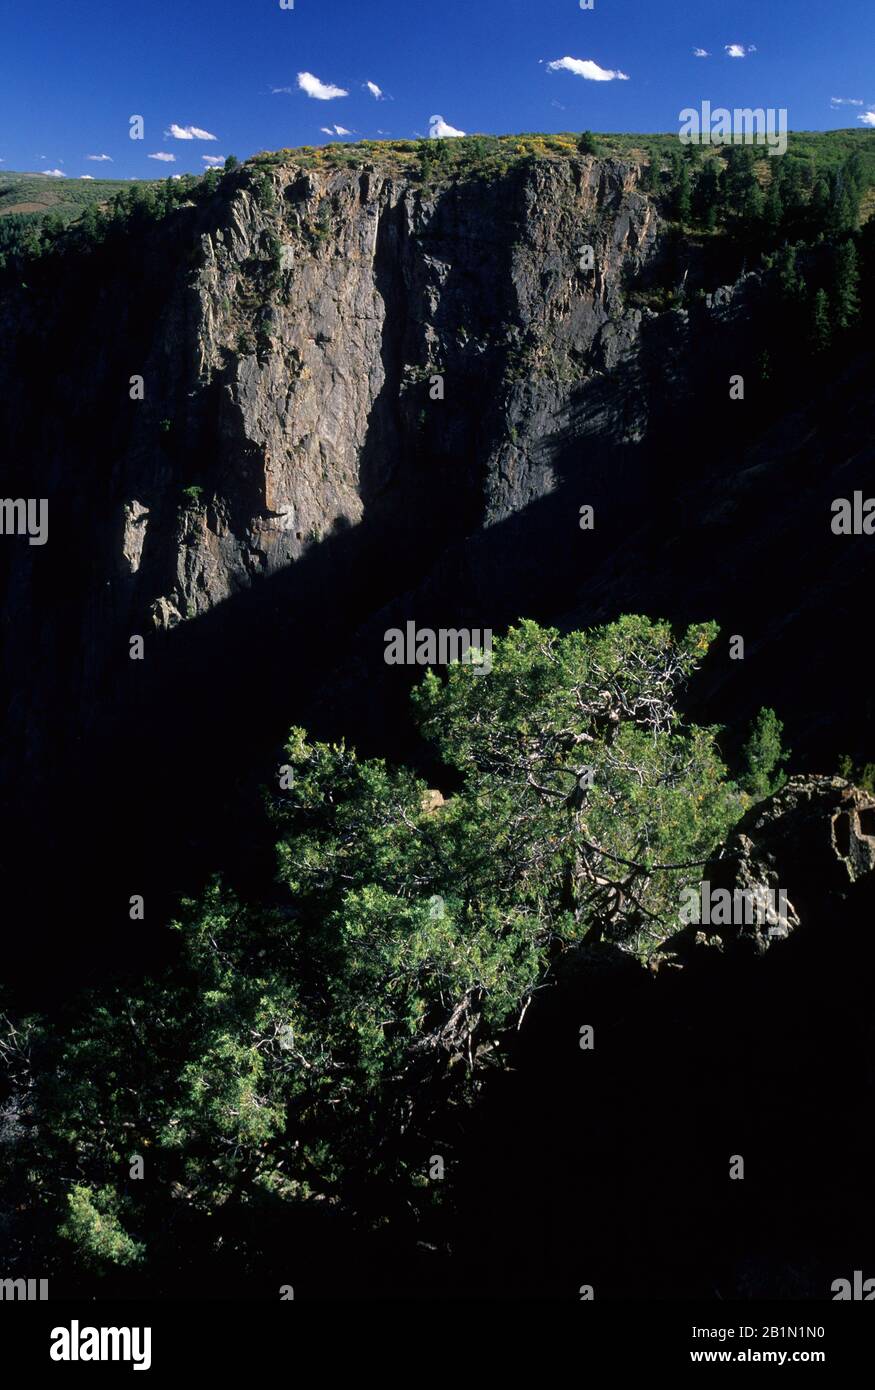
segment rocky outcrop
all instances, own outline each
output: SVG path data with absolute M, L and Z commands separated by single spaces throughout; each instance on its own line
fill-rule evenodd
M 729 909 L 730 921 L 695 922 L 665 944 L 659 958 L 687 962 L 702 948 L 741 949 L 760 955 L 807 922 L 823 922 L 831 913 L 841 915 L 850 890 L 875 871 L 875 796 L 837 777 L 795 777 L 777 794 L 749 810 L 718 855 L 703 869 L 703 881 L 713 903 L 719 893 Z

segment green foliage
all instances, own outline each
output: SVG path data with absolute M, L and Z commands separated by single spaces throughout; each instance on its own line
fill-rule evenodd
M 192 485 L 182 489 L 182 495 L 191 506 L 200 506 L 204 492 L 204 487 L 197 485 Z
M 717 225 L 720 193 L 720 173 L 718 161 L 713 158 L 708 158 L 702 164 L 691 199 L 690 211 L 695 222 L 708 231 L 714 231 Z
M 217 176 L 213 170 L 202 176 L 186 175 L 161 182 L 111 183 L 96 180 L 81 185 L 90 192 L 76 203 L 47 204 L 44 214 L 28 216 L 26 223 L 13 217 L 0 217 L 0 273 L 6 278 L 32 272 L 37 265 L 62 274 L 61 257 L 90 256 L 104 246 L 112 253 L 133 234 L 146 232 L 174 214 L 181 208 L 209 200 L 217 188 Z M 7 221 L 10 225 L 9 231 L 4 230 Z
M 591 131 L 587 130 L 582 133 L 577 142 L 577 148 L 579 153 L 583 155 L 594 156 L 599 156 L 600 150 L 597 140 Z
M 140 1242 L 136 1241 L 125 1231 L 118 1214 L 122 1204 L 117 1193 L 107 1185 L 95 1190 L 78 1183 L 67 1194 L 68 1216 L 59 1229 L 59 1234 L 72 1243 L 85 1266 L 103 1269 L 108 1266 L 125 1267 L 142 1261 L 146 1247 Z
M 783 768 L 790 754 L 782 750 L 783 723 L 779 720 L 774 710 L 765 707 L 760 710 L 742 754 L 744 770 L 739 785 L 756 802 L 762 801 L 780 789 L 788 780 Z
M 275 205 L 276 199 L 273 185 L 270 179 L 264 174 L 260 174 L 254 184 L 254 189 L 257 201 L 262 208 L 267 209 L 271 208 Z
M 790 242 L 838 244 L 856 235 L 875 180 L 875 152 L 869 131 L 848 131 L 790 134 L 788 153 L 781 159 L 769 159 L 763 146 L 714 147 L 705 155 L 690 145 L 681 158 L 676 135 L 537 133 L 502 136 L 477 135 L 442 141 L 369 141 L 259 153 L 243 166 L 230 155 L 221 176 L 217 171 L 158 182 L 52 180 L 14 173 L 0 174 L 0 275 L 6 280 L 30 276 L 34 263 L 69 254 L 86 254 L 172 216 L 179 208 L 225 196 L 237 186 L 250 186 L 263 208 L 270 208 L 275 195 L 267 171 L 285 166 L 307 169 L 383 169 L 388 173 L 418 173 L 425 183 L 502 178 L 536 160 L 557 162 L 577 158 L 583 153 L 642 162 L 641 188 L 661 195 L 666 214 L 685 226 L 732 236 L 749 257 Z M 46 217 L 56 212 L 58 221 L 45 227 Z M 313 230 L 316 245 L 328 231 Z M 228 172 L 239 176 L 226 183 Z
M 278 237 L 273 233 L 268 233 L 266 240 L 267 269 L 266 285 L 269 290 L 275 290 L 280 287 L 282 279 L 282 245 Z
M 804 203 L 813 187 L 813 175 L 826 178 L 853 159 L 855 172 L 864 189 L 875 183 L 875 152 L 868 132 L 861 130 L 790 133 L 788 154 L 780 159 L 770 159 L 764 146 L 753 147 L 753 157 L 760 170 L 783 170 Z M 446 141 L 445 174 L 452 177 L 498 176 L 531 159 L 567 160 L 579 157 L 581 134 L 569 132 L 553 134 L 527 132 L 513 135 L 475 135 Z M 436 170 L 437 161 L 428 149 L 435 141 L 364 140 L 356 143 L 338 143 L 256 154 L 247 165 L 266 169 L 284 164 L 307 168 L 355 168 L 372 161 L 394 171 L 414 170 L 424 161 Z M 650 135 L 584 132 L 599 146 L 595 153 L 604 158 L 640 159 L 657 174 L 672 158 L 678 147 L 677 134 Z M 689 146 L 685 157 L 694 175 L 700 152 Z M 733 146 L 713 149 L 713 157 L 721 164 Z
M 780 295 L 786 305 L 797 303 L 804 298 L 805 290 L 805 281 L 799 272 L 797 260 L 797 248 L 793 245 L 785 244 L 779 253 L 776 263 L 777 282 Z
M 856 764 L 850 755 L 845 754 L 840 758 L 838 768 L 838 775 L 848 781 L 870 793 L 875 795 L 875 763 Z
M 0 219 L 0 271 L 21 264 L 40 254 L 40 241 L 39 218 L 34 215 L 11 214 Z
M 836 327 L 841 330 L 849 329 L 858 321 L 860 313 L 860 302 L 859 293 L 860 275 L 857 251 L 854 242 L 849 239 L 840 243 L 835 250 L 833 260 L 832 297 Z
M 818 356 L 829 350 L 832 342 L 832 320 L 828 295 L 824 289 L 820 288 L 815 293 L 811 301 L 807 340 L 809 349 L 814 356 Z
M 56 214 L 66 225 L 85 211 L 109 200 L 131 187 L 127 180 L 97 179 L 50 178 L 44 175 L 0 171 L 0 225 L 10 216 L 21 215 L 22 204 L 26 204 L 30 210 L 26 214 L 39 224 L 47 215 Z
M 674 199 L 673 214 L 680 223 L 685 224 L 689 222 L 691 214 L 692 196 L 691 182 L 688 163 L 683 161 L 678 172 L 678 177 L 674 192 Z
M 320 1194 L 384 1213 L 426 1200 L 417 1181 L 440 1115 L 466 1099 L 535 991 L 544 986 L 564 950 L 603 939 L 643 956 L 675 929 L 680 895 L 744 808 L 717 754 L 714 730 L 685 725 L 676 702 L 716 635 L 714 625 L 697 626 L 678 639 L 667 625 L 629 616 L 607 628 L 564 636 L 526 621 L 495 643 L 488 675 L 462 664 L 426 676 L 413 698 L 421 727 L 455 775 L 456 793 L 436 805 L 415 773 L 292 732 L 285 752 L 290 788 L 265 795 L 277 843 L 278 880 L 245 906 L 217 882 L 179 915 L 179 959 L 161 980 L 79 1003 L 62 1029 L 36 1026 L 37 1069 L 12 1076 L 31 1121 L 19 1146 L 0 1160 L 0 1179 L 64 1234 L 81 1266 L 98 1269 L 166 1258 L 217 1212 L 247 1211 L 260 1193 L 285 1202 Z M 132 1150 L 147 1155 L 148 1181 L 117 1191 Z

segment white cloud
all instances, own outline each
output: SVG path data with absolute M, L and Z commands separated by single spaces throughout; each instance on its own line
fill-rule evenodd
M 164 132 L 165 136 L 179 140 L 202 140 L 215 141 L 217 137 L 203 129 L 193 126 L 182 127 L 174 123 Z
M 866 125 L 875 127 L 875 110 L 868 110 L 868 111 L 858 114 L 857 119 Z
M 324 133 L 330 135 L 346 136 L 354 133 L 339 125 L 335 125 L 332 127 L 321 127 L 320 130 Z
M 835 107 L 847 105 L 854 106 L 863 106 L 864 104 L 863 99 L 855 99 L 839 98 L 831 97 L 831 105 Z
M 158 152 L 147 156 L 151 159 L 163 162 L 175 162 L 176 158 L 174 154 L 167 152 Z
M 601 67 L 591 59 L 583 60 L 567 56 L 547 64 L 548 71 L 566 70 L 587 80 L 596 81 L 629 80 L 627 75 L 617 70 L 608 70 Z
M 208 155 L 202 155 L 202 160 L 207 166 L 212 167 L 223 165 L 225 161 L 225 157 Z
M 366 88 L 377 101 L 384 99 L 384 94 L 379 86 L 375 82 L 369 81 L 364 84 Z
M 96 162 L 113 162 L 112 157 L 105 154 L 101 154 L 97 155 L 89 155 L 86 157 L 89 161 Z
M 288 85 L 283 87 L 274 87 L 270 88 L 270 94 L 289 94 L 293 93 L 294 89 Z
M 86 174 L 79 177 L 83 180 L 94 181 L 94 176 L 88 175 Z
M 753 53 L 757 51 L 756 45 L 746 46 L 742 44 L 735 43 L 724 46 L 726 54 L 732 58 L 742 59 L 749 53 Z
M 349 95 L 348 91 L 330 83 L 326 84 L 309 72 L 299 72 L 297 76 L 298 87 L 310 97 L 319 100 L 327 101 Z
M 433 139 L 452 138 L 457 138 L 465 136 L 465 132 L 454 128 L 445 122 L 444 118 L 438 114 L 430 118 L 429 125 L 429 138 Z
M 61 169 L 50 169 L 52 170 L 39 171 L 43 176 L 61 178 L 66 177 L 66 175 Z
M 710 56 L 709 52 L 702 48 L 698 47 L 693 50 L 693 55 L 698 58 L 706 58 Z

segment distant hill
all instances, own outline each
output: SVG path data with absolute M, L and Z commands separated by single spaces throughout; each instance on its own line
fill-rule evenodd
M 74 220 L 89 206 L 106 202 L 119 192 L 131 186 L 132 180 L 59 178 L 37 173 L 24 173 L 3 170 L 0 174 L 0 217 L 13 214 L 43 216 L 49 213 L 56 213 L 66 222 Z

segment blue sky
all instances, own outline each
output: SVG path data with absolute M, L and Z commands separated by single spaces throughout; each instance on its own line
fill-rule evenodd
M 2 0 L 0 33 L 0 169 L 60 171 L 69 176 L 147 177 L 204 170 L 207 160 L 329 140 L 322 128 L 340 126 L 353 138 L 405 138 L 428 134 L 430 118 L 439 114 L 452 129 L 468 132 L 678 130 L 678 112 L 707 98 L 715 106 L 786 107 L 791 130 L 875 125 L 875 0 L 596 0 L 593 11 L 582 11 L 577 0 L 295 0 L 291 11 L 273 0 Z M 301 72 L 348 94 L 323 101 L 300 88 Z M 132 114 L 145 118 L 145 139 L 133 142 L 128 133 Z M 175 138 L 171 129 L 196 133 L 193 138 Z M 378 100 L 365 84 L 371 82 L 385 95 Z M 550 68 L 567 57 L 573 65 Z

